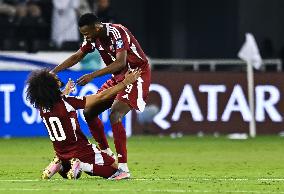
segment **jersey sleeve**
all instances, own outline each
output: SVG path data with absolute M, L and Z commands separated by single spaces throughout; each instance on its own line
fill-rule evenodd
M 116 51 L 116 52 L 120 52 L 124 50 L 128 50 L 130 46 L 130 44 L 129 46 L 130 38 L 125 30 L 122 29 L 122 27 L 111 27 L 110 29 L 110 33 L 111 33 L 114 39 L 114 44 Z
M 82 52 L 87 54 L 88 53 L 94 52 L 95 51 L 95 47 L 94 43 L 88 42 L 87 40 L 83 40 L 85 41 L 81 44 L 80 49 Z
M 86 104 L 86 99 L 85 97 L 77 96 L 64 96 L 64 100 L 70 104 L 75 110 L 82 109 L 84 109 Z

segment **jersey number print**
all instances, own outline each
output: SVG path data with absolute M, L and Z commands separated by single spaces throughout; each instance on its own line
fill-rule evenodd
M 50 117 L 49 116 L 48 121 L 51 127 L 51 130 L 45 118 L 43 118 L 43 121 L 48 131 L 51 141 L 62 141 L 66 140 L 66 136 L 60 120 L 58 117 Z M 76 122 L 74 118 L 69 118 L 71 119 L 71 123 L 73 127 L 74 133 L 74 134 L 77 141 L 76 132 L 75 134 L 76 126 Z

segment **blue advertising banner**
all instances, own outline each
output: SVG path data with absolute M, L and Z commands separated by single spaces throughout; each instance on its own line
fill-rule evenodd
M 12 71 L 0 71 L 0 137 L 25 137 L 44 136 L 48 136 L 48 134 L 37 110 L 34 108 L 27 102 L 25 92 L 25 82 L 30 72 L 28 71 L 22 71 L 18 72 Z M 78 96 L 83 96 L 89 94 L 95 93 L 100 87 L 110 76 L 104 76 L 106 77 L 97 78 L 83 87 L 77 86 L 75 91 L 71 95 Z M 66 83 L 68 80 L 68 78 L 75 80 L 84 74 L 89 72 L 82 72 L 66 71 L 58 74 L 62 81 Z M 112 137 L 111 129 L 108 117 L 109 117 L 109 111 L 107 110 L 100 115 L 100 117 L 104 124 L 106 133 Z M 79 119 L 80 124 L 85 134 L 90 135 L 87 125 L 84 120 L 83 110 L 78 111 Z M 129 136 L 131 133 L 131 112 L 126 118 L 129 122 L 126 123 L 124 118 L 123 123 L 126 124 L 127 135 Z

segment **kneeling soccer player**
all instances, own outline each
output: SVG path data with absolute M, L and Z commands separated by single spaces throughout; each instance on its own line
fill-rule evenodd
M 28 86 L 27 91 L 27 98 L 34 107 L 38 109 L 45 125 L 47 129 L 55 151 L 56 156 L 47 168 L 43 171 L 42 178 L 47 179 L 51 178 L 57 171 L 62 177 L 70 179 L 75 179 L 79 178 L 82 171 L 83 171 L 92 176 L 99 176 L 107 178 L 114 174 L 117 170 L 117 163 L 114 158 L 105 153 L 101 152 L 95 145 L 89 142 L 81 130 L 78 121 L 76 110 L 87 108 L 96 104 L 97 103 L 101 103 L 114 96 L 128 85 L 136 81 L 141 74 L 141 70 L 126 73 L 124 80 L 118 84 L 98 94 L 81 97 L 71 97 L 65 95 L 70 93 L 74 85 L 73 81 L 69 81 L 64 91 L 60 91 L 61 82 L 56 75 L 51 73 L 47 70 L 38 70 L 31 73 L 27 81 Z

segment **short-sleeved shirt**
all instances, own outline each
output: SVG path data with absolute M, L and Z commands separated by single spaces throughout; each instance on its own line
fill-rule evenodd
M 84 153 L 81 151 L 87 148 L 85 147 L 90 147 L 90 144 L 88 140 L 81 130 L 79 124 L 77 115 L 76 110 L 85 108 L 86 101 L 85 97 L 79 97 L 63 96 L 60 101 L 55 104 L 51 110 L 47 110 L 41 109 L 40 114 L 47 129 L 55 151 L 57 156 L 61 159 L 80 158 L 80 153 Z
M 110 64 L 116 60 L 116 54 L 122 51 L 127 51 L 127 56 L 126 60 L 127 66 L 120 71 L 113 74 L 115 80 L 119 82 L 123 80 L 124 76 L 128 69 L 132 69 L 139 68 L 143 71 L 149 71 L 149 66 L 147 58 L 140 45 L 136 39 L 129 30 L 125 27 L 119 24 L 115 24 L 105 23 L 104 25 L 107 31 L 107 38 L 102 39 L 98 38 L 93 42 L 87 42 L 85 39 L 81 46 L 81 51 L 85 53 L 89 53 L 94 51 L 97 49 L 106 65 Z

